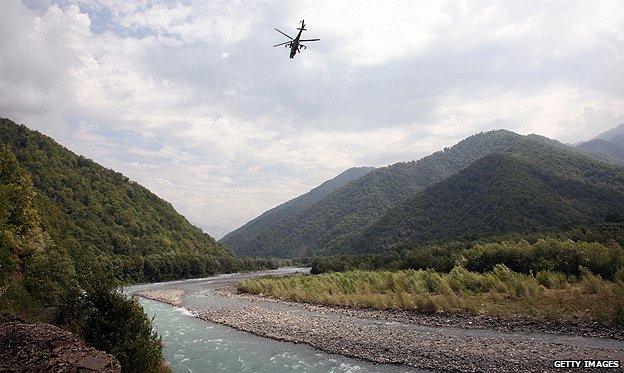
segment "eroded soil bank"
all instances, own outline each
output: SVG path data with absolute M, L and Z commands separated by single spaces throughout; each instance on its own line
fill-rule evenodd
M 119 362 L 114 356 L 87 346 L 74 334 L 52 325 L 43 323 L 28 323 L 17 320 L 0 320 L 0 372 L 95 372 L 108 373 L 121 372 L 121 367 Z

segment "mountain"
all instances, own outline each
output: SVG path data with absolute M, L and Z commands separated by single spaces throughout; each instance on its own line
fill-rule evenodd
M 624 133 L 613 137 L 609 140 L 610 142 L 624 147 Z
M 42 227 L 56 245 L 67 250 L 79 271 L 88 273 L 91 264 L 97 263 L 116 275 L 133 281 L 160 280 L 206 275 L 211 273 L 228 271 L 238 268 L 240 263 L 231 250 L 218 243 L 210 236 L 191 224 L 168 203 L 137 183 L 118 173 L 81 156 L 76 155 L 47 136 L 6 119 L 0 119 L 0 146 L 4 146 L 14 154 L 20 165 L 30 176 L 35 191 L 34 208 L 39 211 Z
M 493 152 L 529 154 L 544 158 L 549 156 L 548 149 L 563 149 L 576 156 L 578 152 L 563 144 L 537 135 L 522 136 L 506 130 L 499 130 L 474 135 L 453 146 L 416 161 L 399 163 L 374 170 L 361 178 L 338 189 L 294 217 L 271 228 L 257 237 L 244 248 L 245 252 L 260 256 L 295 257 L 340 251 L 340 248 L 356 239 L 365 228 L 383 216 L 387 211 L 415 193 L 445 179 L 479 159 Z
M 374 167 L 355 167 L 346 170 L 337 176 L 323 183 L 309 192 L 299 196 L 263 213 L 259 216 L 237 229 L 224 236 L 219 242 L 231 248 L 239 255 L 248 255 L 253 253 L 246 250 L 249 246 L 250 242 L 268 229 L 275 226 L 281 222 L 294 216 L 303 211 L 310 206 L 318 202 L 334 191 L 374 170 Z
M 611 129 L 601 133 L 592 139 L 575 145 L 578 150 L 595 157 L 605 162 L 620 166 L 624 166 L 624 123 Z
M 601 133 L 595 137 L 597 138 L 609 141 L 611 141 L 615 138 L 624 135 L 624 123 L 621 124 L 613 128 Z M 621 137 L 620 140 L 622 139 Z
M 65 370 L 74 365 L 70 360 L 78 361 L 89 355 L 90 362 L 100 366 L 108 365 L 110 371 L 119 371 L 120 362 L 125 371 L 156 371 L 163 361 L 161 338 L 152 329 L 151 320 L 144 312 L 137 300 L 126 296 L 119 289 L 115 271 L 105 257 L 91 255 L 88 260 L 79 260 L 70 256 L 70 248 L 54 241 L 41 222 L 48 211 L 36 208 L 38 199 L 31 176 L 19 163 L 11 149 L 5 144 L 0 146 L 0 329 L 0 335 L 14 334 L 12 339 L 0 338 L 0 351 L 15 344 L 10 350 L 21 352 L 12 358 L 5 353 L 0 355 L 0 361 L 12 360 L 13 365 L 0 364 L 0 371 L 5 371 L 2 366 L 17 368 L 21 371 L 57 371 L 52 365 L 44 364 L 50 358 L 64 357 L 65 364 L 53 364 L 57 369 L 63 365 Z M 44 321 L 58 325 L 77 334 L 60 333 L 60 329 L 48 324 L 27 324 L 22 321 Z M 63 344 L 65 353 L 58 354 L 58 347 L 53 350 L 55 340 Z M 94 347 L 112 354 L 117 358 L 95 351 Z M 89 349 L 84 349 L 84 343 L 90 345 Z M 72 339 L 83 343 L 72 343 Z
M 604 222 L 624 211 L 624 171 L 559 149 L 552 149 L 550 157 L 546 159 L 529 155 L 511 154 L 492 154 L 481 159 L 447 179 L 424 190 L 387 212 L 385 216 L 365 230 L 361 236 L 347 247 L 349 252 L 384 252 L 398 246 L 415 246 L 432 240 L 469 239 L 511 233 L 527 233 L 555 227 L 563 229 L 580 224 L 590 224 Z
M 620 135 L 615 138 L 618 142 L 618 137 L 622 137 L 622 145 L 612 141 L 608 141 L 600 138 L 596 138 L 582 143 L 576 146 L 577 148 L 586 153 L 596 157 L 606 162 L 624 167 L 624 135 Z

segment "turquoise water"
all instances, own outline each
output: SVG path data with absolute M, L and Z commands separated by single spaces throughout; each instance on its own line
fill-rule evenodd
M 162 337 L 165 345 L 165 359 L 176 372 L 345 372 L 407 372 L 409 368 L 390 365 L 382 365 L 325 353 L 306 345 L 277 341 L 240 331 L 218 324 L 211 323 L 198 319 L 185 309 L 173 307 L 156 301 L 138 298 L 148 316 L 154 317 L 154 327 Z
M 278 341 L 258 336 L 222 325 L 201 320 L 186 309 L 143 298 L 138 298 L 146 313 L 153 318 L 153 326 L 163 339 L 165 350 L 165 359 L 176 372 L 265 372 L 269 373 L 294 372 L 413 372 L 409 367 L 386 364 L 378 364 L 323 352 L 307 345 Z M 213 291 L 203 287 L 207 284 L 245 277 L 249 274 L 224 274 L 202 279 L 175 281 L 131 286 L 124 289 L 127 294 L 140 290 L 171 287 L 184 288 L 189 291 L 185 299 L 185 305 L 192 307 L 236 307 L 247 303 L 241 300 L 222 298 L 214 295 Z M 254 275 L 272 274 L 280 275 L 298 272 L 308 272 L 310 268 L 281 268 L 276 270 L 260 272 Z

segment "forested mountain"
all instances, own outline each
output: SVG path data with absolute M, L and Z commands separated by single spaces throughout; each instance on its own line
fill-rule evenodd
M 620 145 L 616 142 L 608 141 L 600 138 L 596 138 L 577 145 L 577 148 L 586 153 L 596 157 L 606 162 L 624 167 L 624 145 Z M 624 136 L 623 138 L 623 144 L 624 142 Z
M 136 300 L 127 297 L 115 288 L 118 284 L 113 273 L 103 267 L 99 259 L 80 263 L 72 258 L 67 248 L 56 243 L 42 225 L 42 218 L 47 211 L 40 212 L 36 206 L 37 197 L 30 174 L 21 166 L 8 146 L 2 145 L 0 149 L 0 324 L 7 315 L 11 320 L 16 314 L 21 319 L 40 322 L 44 321 L 56 324 L 70 330 L 91 346 L 115 355 L 126 371 L 156 371 L 163 361 L 161 338 L 152 329 L 150 320 Z M 39 328 L 32 329 L 32 324 L 21 323 L 21 331 L 30 330 L 16 340 L 30 339 L 45 344 L 47 339 L 55 337 Z M 33 346 L 34 350 L 26 351 L 24 356 L 18 357 L 19 362 L 39 354 L 39 361 L 46 351 L 42 346 Z M 80 339 L 66 332 L 63 341 Z M 54 330 L 53 326 L 43 325 L 46 331 Z
M 503 130 L 497 130 L 472 136 L 453 146 L 416 161 L 400 163 L 377 169 L 357 180 L 337 190 L 293 218 L 283 222 L 260 235 L 244 248 L 245 252 L 255 255 L 289 257 L 298 257 L 318 253 L 340 252 L 340 248 L 354 241 L 365 228 L 383 216 L 387 211 L 415 193 L 445 179 L 483 157 L 494 152 L 508 153 L 529 154 L 538 159 L 546 159 L 552 153 L 552 149 L 566 149 L 566 154 L 575 157 L 580 156 L 572 148 L 544 137 L 534 135 L 524 136 Z
M 620 216 L 624 209 L 624 170 L 604 164 L 557 149 L 551 149 L 550 156 L 544 158 L 517 154 L 508 155 L 493 154 L 483 158 L 449 178 L 424 190 L 391 210 L 380 220 L 366 229 L 360 238 L 345 247 L 348 252 L 384 252 L 398 246 L 417 246 L 429 241 L 462 240 L 512 233 L 527 233 L 550 228 L 566 229 L 579 224 L 591 224 L 604 222 Z
M 146 280 L 160 280 L 198 276 L 241 268 L 241 262 L 229 249 L 219 244 L 211 237 L 192 225 L 167 202 L 121 174 L 105 168 L 95 162 L 73 153 L 60 145 L 50 138 L 7 119 L 0 119 L 0 146 L 6 146 L 16 157 L 20 165 L 30 176 L 36 193 L 33 203 L 34 208 L 40 212 L 41 225 L 56 245 L 69 253 L 79 271 L 95 263 L 107 268 L 109 272 L 135 281 Z
M 250 242 L 263 232 L 285 220 L 292 217 L 301 212 L 310 206 L 318 202 L 337 189 L 349 183 L 362 177 L 374 169 L 373 167 L 355 167 L 346 170 L 337 176 L 323 183 L 309 192 L 299 196 L 265 212 L 239 228 L 231 232 L 221 239 L 220 242 L 233 249 L 237 254 L 244 255 L 255 254 L 246 250 L 249 246 Z
M 613 137 L 609 140 L 612 143 L 622 146 L 624 146 L 624 133 Z
M 623 140 L 624 140 L 624 123 L 621 124 L 613 128 L 599 134 L 595 137 L 597 138 L 609 141 L 617 140 L 614 142 L 618 143 Z
M 624 166 L 624 124 L 620 124 L 620 125 L 599 134 L 595 137 L 589 140 L 576 145 L 576 148 L 587 154 L 588 154 L 608 163 L 614 164 L 620 166 Z

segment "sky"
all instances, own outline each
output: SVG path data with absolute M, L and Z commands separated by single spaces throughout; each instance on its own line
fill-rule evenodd
M 624 121 L 624 7 L 621 0 L 581 1 L 332 1 L 108 0 L 1 0 L 0 5 L 0 115 L 47 134 L 71 150 L 130 177 L 169 202 L 190 221 L 218 238 L 272 207 L 305 192 L 352 166 L 378 166 L 418 159 L 477 132 L 505 128 L 523 134 L 536 133 L 569 143 L 585 140 Z M 306 38 L 321 38 L 291 60 L 285 47 L 271 48 L 285 39 L 272 28 L 276 27 L 292 35 L 303 17 L 307 25 Z

